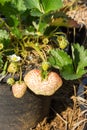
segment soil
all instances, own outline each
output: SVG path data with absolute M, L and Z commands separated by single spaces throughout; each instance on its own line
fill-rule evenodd
M 64 83 L 62 87 L 57 91 L 53 97 L 52 103 L 50 108 L 50 112 L 48 117 L 44 118 L 44 120 L 37 125 L 36 128 L 30 129 L 33 130 L 87 130 L 87 100 L 86 103 L 86 109 L 84 110 L 81 109 L 81 103 L 80 105 L 77 99 L 77 95 L 78 87 L 79 85 L 77 81 L 74 82 L 70 81 L 64 81 Z M 79 3 L 79 8 L 77 11 L 76 8 L 72 12 L 72 10 L 68 12 L 68 15 L 76 20 L 77 22 L 85 25 L 86 33 L 85 37 L 86 37 L 87 40 L 87 1 L 85 0 L 80 0 Z M 65 0 L 65 2 L 68 2 L 68 0 Z M 87 42 L 85 40 L 85 46 Z M 86 92 L 87 94 L 87 89 Z

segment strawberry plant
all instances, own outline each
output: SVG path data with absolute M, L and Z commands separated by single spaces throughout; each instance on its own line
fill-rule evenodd
M 67 37 L 66 33 L 63 32 L 61 28 L 63 27 L 68 28 L 78 28 L 78 23 L 66 15 L 65 9 L 62 0 L 30 0 L 19 0 L 21 1 L 15 0 L 1 0 L 0 3 L 0 82 L 6 76 L 10 74 L 12 76 L 11 77 L 7 79 L 7 83 L 11 85 L 16 84 L 15 86 L 19 87 L 18 91 L 21 90 L 21 83 L 24 78 L 25 81 L 24 75 L 27 70 L 27 72 L 34 68 L 39 68 L 39 76 L 40 80 L 37 85 L 44 87 L 45 82 L 47 84 L 45 87 L 45 91 L 44 89 L 39 92 L 35 92 L 31 87 L 33 85 L 29 85 L 30 89 L 37 94 L 50 95 L 52 95 L 62 84 L 62 78 L 60 84 L 59 82 L 59 86 L 57 85 L 59 81 L 58 76 L 60 80 L 60 76 L 57 73 L 51 72 L 51 67 L 55 67 L 60 70 L 60 74 L 66 79 L 70 76 L 72 80 L 72 73 L 74 78 L 74 69 L 76 69 L 76 74 L 77 72 L 76 78 L 82 77 L 80 76 L 86 72 L 84 70 L 80 71 L 81 68 L 80 63 L 74 64 L 77 67 L 75 68 L 72 64 L 77 61 L 77 57 L 75 57 L 76 49 L 78 50 L 77 44 L 71 47 L 74 49 L 73 54 L 72 52 L 73 60 L 65 51 L 65 50 L 70 44 Z M 15 80 L 16 80 L 15 76 L 18 76 L 18 83 L 17 85 Z M 65 73 L 66 73 L 69 72 L 69 76 L 65 77 Z M 18 89 L 15 90 L 16 87 L 12 87 L 12 89 L 14 92 Z M 50 82 L 50 78 L 54 80 L 56 82 Z M 38 78 L 34 80 L 37 82 Z M 71 70 L 69 66 L 69 64 L 71 66 Z M 53 49 L 49 52 L 49 51 L 50 49 Z M 54 64 L 55 59 L 56 63 Z M 51 90 L 52 89 L 50 94 L 50 88 Z M 80 53 L 81 49 L 78 53 Z M 68 67 L 68 71 L 66 71 L 67 69 Z M 22 97 L 20 96 L 18 95 L 18 97 Z M 42 93 L 45 92 L 46 94 Z M 36 71 L 35 74 L 36 76 Z M 51 87 L 51 88 L 49 86 L 50 85 Z M 47 93 L 46 91 L 47 88 Z
M 61 74 L 64 79 L 69 80 L 79 79 L 80 78 L 87 73 L 87 68 L 86 70 L 87 64 L 87 49 L 86 49 L 82 46 L 81 46 L 78 44 L 73 44 L 71 47 L 72 54 L 71 55 L 71 56 L 67 54 L 64 50 L 57 49 L 53 49 L 50 51 L 50 55 L 49 60 L 50 64 L 55 68 L 59 69 Z

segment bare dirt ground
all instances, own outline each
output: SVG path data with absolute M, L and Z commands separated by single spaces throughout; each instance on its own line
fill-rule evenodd
M 65 82 L 62 88 L 54 95 L 51 106 L 49 116 L 50 117 L 44 118 L 44 120 L 37 125 L 33 130 L 87 130 L 87 120 L 85 112 L 86 113 L 87 113 L 87 109 L 86 109 L 82 111 L 81 106 L 80 108 L 79 101 L 77 99 L 78 83 L 74 83 L 70 81 L 71 82 Z M 87 28 L 87 0 L 79 0 L 79 8 L 75 8 L 74 10 L 70 10 L 68 13 L 68 15 L 75 19 L 79 23 L 83 23 Z M 87 105 L 87 96 L 85 100 L 86 102 L 86 107 Z M 65 3 L 69 2 L 67 1 L 69 0 L 65 0 Z M 85 93 L 87 94 L 87 87 Z M 78 4 L 77 5 L 78 7 Z

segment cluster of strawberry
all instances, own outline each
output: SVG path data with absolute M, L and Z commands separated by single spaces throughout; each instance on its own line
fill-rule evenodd
M 19 81 L 14 83 L 12 86 L 12 90 L 14 97 L 19 98 L 20 98 L 24 95 L 27 90 L 27 88 L 28 88 L 36 94 L 39 95 L 49 96 L 54 94 L 57 90 L 58 89 L 59 89 L 62 84 L 62 80 L 59 75 L 55 72 L 49 72 L 47 76 L 47 78 L 43 79 L 42 77 L 41 70 L 37 69 L 34 69 L 30 71 L 25 75 L 24 80 L 24 81 L 19 82 Z
M 29 88 L 30 89 L 36 94 L 39 95 L 44 95 L 49 96 L 55 93 L 57 90 L 62 84 L 62 80 L 59 75 L 55 72 L 49 72 L 47 78 L 43 79 L 42 80 L 41 71 L 36 69 L 35 69 L 33 70 L 32 70 L 26 74 L 26 77 L 25 75 L 24 80 L 26 84 Z

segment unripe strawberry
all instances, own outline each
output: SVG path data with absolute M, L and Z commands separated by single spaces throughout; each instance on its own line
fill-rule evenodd
M 63 36 L 58 36 L 57 40 L 59 45 L 59 48 L 64 49 L 68 46 L 69 43 L 67 39 Z
M 25 83 L 23 82 L 19 83 L 21 82 L 17 82 L 12 86 L 12 90 L 14 97 L 19 98 L 23 97 L 23 96 L 25 93 L 27 89 L 27 87 Z
M 48 44 L 49 41 L 48 38 L 44 38 L 42 42 L 45 44 Z
M 50 72 L 48 75 L 48 78 L 44 79 L 42 79 L 41 75 L 41 71 L 37 69 L 34 69 L 30 71 L 25 75 L 24 80 L 29 89 L 31 89 L 35 94 L 39 95 L 43 95 L 48 96 L 52 95 L 60 88 L 62 84 L 62 80 L 58 74 L 54 72 Z
M 8 67 L 7 71 L 10 73 L 16 73 L 18 70 L 18 66 L 16 62 L 11 62 Z
M 13 78 L 8 78 L 7 80 L 7 84 L 12 85 L 16 82 L 15 81 Z
M 44 71 L 48 70 L 49 66 L 49 63 L 47 62 L 42 62 L 42 68 Z

